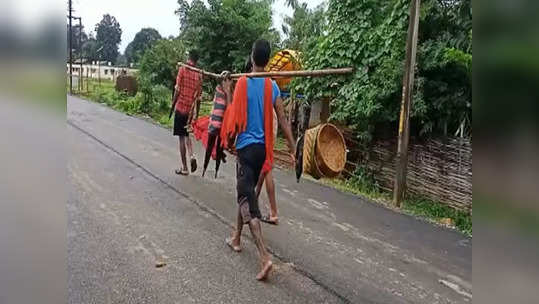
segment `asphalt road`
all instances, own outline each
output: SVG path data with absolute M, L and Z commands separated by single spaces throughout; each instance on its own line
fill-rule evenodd
M 128 116 L 98 104 L 68 96 L 67 134 L 68 142 L 68 177 L 69 185 L 67 210 L 68 248 L 68 303 L 430 303 L 471 303 L 472 240 L 458 233 L 387 209 L 369 201 L 305 180 L 297 185 L 292 172 L 275 170 L 280 226 L 262 226 L 267 245 L 274 256 L 275 268 L 268 282 L 261 283 L 253 279 L 258 270 L 257 255 L 248 230 L 244 229 L 243 252 L 237 255 L 228 249 L 223 241 L 231 230 L 236 215 L 234 161 L 231 156 L 228 163 L 221 166 L 219 179 L 213 179 L 213 161 L 206 178 L 200 178 L 200 171 L 188 177 L 179 177 L 172 172 L 178 167 L 177 139 L 167 130 L 138 118 Z M 202 151 L 197 143 L 196 147 L 200 165 Z M 165 267 L 155 268 L 156 261 L 166 263 Z

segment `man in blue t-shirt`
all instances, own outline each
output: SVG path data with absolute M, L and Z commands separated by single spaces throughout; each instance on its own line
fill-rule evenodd
M 247 81 L 247 123 L 245 131 L 237 135 L 236 148 L 238 154 L 237 169 L 237 196 L 239 207 L 237 221 L 237 226 L 231 238 L 227 239 L 227 244 L 235 251 L 239 252 L 242 248 L 240 239 L 243 225 L 248 224 L 256 244 L 261 262 L 261 270 L 256 277 L 258 281 L 266 279 L 272 267 L 271 255 L 267 252 L 262 236 L 260 220 L 261 216 L 255 191 L 256 185 L 266 158 L 264 119 L 264 102 L 265 78 L 249 77 Z M 287 140 L 291 157 L 294 158 L 295 146 L 290 126 L 284 112 L 284 108 L 279 89 L 273 80 L 272 100 L 273 106 L 277 114 L 277 118 Z M 253 45 L 251 54 L 252 72 L 264 72 L 264 67 L 268 64 L 271 51 L 269 42 L 265 40 L 257 40 Z

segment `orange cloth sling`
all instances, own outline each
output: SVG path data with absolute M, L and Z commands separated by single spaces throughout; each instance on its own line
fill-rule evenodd
M 221 131 L 222 145 L 227 148 L 229 140 L 239 134 L 245 131 L 247 126 L 247 109 L 248 105 L 247 86 L 247 78 L 244 76 L 238 79 L 235 89 L 232 103 L 228 106 L 224 115 Z M 273 92 L 273 86 L 270 78 L 265 78 L 264 95 L 264 129 L 265 139 L 266 157 L 262 172 L 268 172 L 272 169 L 273 161 L 273 147 L 274 143 L 273 126 L 273 104 L 272 100 Z

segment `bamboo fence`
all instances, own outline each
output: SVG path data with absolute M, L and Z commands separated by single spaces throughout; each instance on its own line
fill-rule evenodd
M 472 144 L 470 139 L 453 138 L 444 140 L 435 140 L 431 139 L 424 142 L 416 142 L 412 141 L 409 147 L 409 154 L 407 176 L 407 193 L 419 195 L 444 203 L 456 209 L 472 213 Z M 392 192 L 394 184 L 397 142 L 393 140 L 376 142 L 367 152 L 357 152 L 358 159 L 348 163 L 347 172 L 351 173 L 357 165 L 364 166 L 384 191 Z

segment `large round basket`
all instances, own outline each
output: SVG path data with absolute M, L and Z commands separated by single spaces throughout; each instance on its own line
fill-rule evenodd
M 327 123 L 320 126 L 316 140 L 315 159 L 320 171 L 325 177 L 332 178 L 336 177 L 344 170 L 346 162 L 346 146 L 344 138 L 342 134 L 337 127 L 332 124 Z
M 318 125 L 317 127 L 306 130 L 304 138 L 303 157 L 303 172 L 307 173 L 316 179 L 322 178 L 322 174 L 319 170 L 316 161 L 315 153 L 318 131 L 321 128 Z

